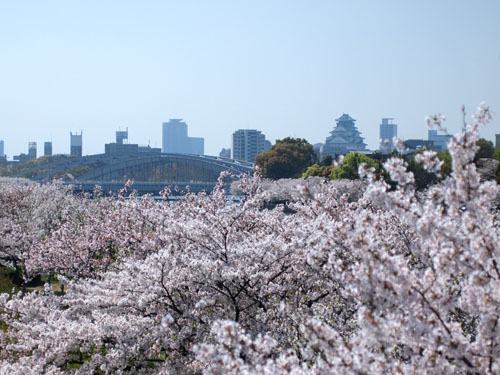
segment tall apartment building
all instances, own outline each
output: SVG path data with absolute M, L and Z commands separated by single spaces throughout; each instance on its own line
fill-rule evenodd
M 256 155 L 266 151 L 271 147 L 271 142 L 265 139 L 265 135 L 261 133 L 261 131 L 250 129 L 240 129 L 232 134 L 232 145 L 233 159 L 251 162 L 254 163 Z
M 394 151 L 393 137 L 397 137 L 397 124 L 392 123 L 393 118 L 382 118 L 382 122 L 379 126 L 380 142 L 380 151 L 384 153 L 389 153 Z
M 189 154 L 204 155 L 204 138 L 194 137 L 188 137 L 187 124 L 181 119 L 170 119 L 169 121 L 162 124 L 162 153 L 184 153 Z
M 4 141 L 2 140 L 0 140 L 0 158 L 3 158 L 5 156 L 4 149 Z
M 82 156 L 82 132 L 81 130 L 80 134 L 76 133 L 74 134 L 70 132 L 70 155 L 73 156 Z
M 44 142 L 44 156 L 52 156 L 52 142 Z

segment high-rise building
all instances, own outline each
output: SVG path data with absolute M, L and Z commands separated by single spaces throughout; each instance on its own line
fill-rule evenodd
M 442 135 L 438 134 L 437 130 L 428 130 L 428 139 L 431 143 L 432 141 L 433 148 L 437 150 L 438 151 L 444 151 L 448 148 L 448 144 L 449 142 L 452 137 L 451 135 Z
M 82 132 L 81 130 L 80 134 L 76 133 L 74 134 L 70 132 L 70 155 L 73 156 L 82 156 Z
M 5 156 L 4 151 L 4 141 L 2 140 L 0 140 L 0 158 L 3 158 Z
M 44 142 L 44 156 L 52 156 L 52 142 Z
M 379 127 L 380 133 L 380 151 L 385 153 L 389 153 L 394 151 L 393 137 L 397 137 L 397 124 L 392 123 L 393 118 L 382 118 L 382 122 Z
M 167 153 L 186 153 L 186 148 L 185 141 L 187 138 L 187 124 L 180 119 L 170 119 L 169 122 L 164 122 L 162 125 L 162 152 Z
M 162 124 L 162 153 L 182 153 L 202 155 L 204 154 L 204 138 L 188 137 L 187 133 L 187 124 L 181 119 L 170 119 L 169 121 Z
M 495 134 L 495 148 L 500 148 L 500 134 Z
M 355 125 L 355 120 L 347 114 L 343 114 L 341 117 L 335 120 L 337 124 L 333 131 L 330 132 L 331 136 L 327 137 L 322 150 L 322 155 L 330 155 L 335 158 L 338 155 L 345 155 L 354 151 L 366 151 L 366 144 L 364 143 L 364 139 L 361 134 L 357 129 Z
M 252 129 L 240 129 L 232 134 L 232 145 L 233 159 L 251 162 L 254 163 L 256 155 L 266 151 L 271 147 L 271 143 L 265 139 L 265 135 L 260 131 Z
M 35 142 L 29 142 L 28 147 L 28 157 L 32 160 L 37 158 L 37 143 Z

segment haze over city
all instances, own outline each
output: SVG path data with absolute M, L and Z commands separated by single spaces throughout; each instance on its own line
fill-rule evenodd
M 0 139 L 5 140 L 5 152 L 9 157 L 27 151 L 29 141 L 36 141 L 40 149 L 44 141 L 53 141 L 53 153 L 69 153 L 69 133 L 83 131 L 83 154 L 103 153 L 105 143 L 114 141 L 115 130 L 128 128 L 130 142 L 161 147 L 161 124 L 171 118 L 181 118 L 189 125 L 189 136 L 205 138 L 205 154 L 216 156 L 223 147 L 231 147 L 231 133 L 240 128 L 259 129 L 272 141 L 289 136 L 306 138 L 310 143 L 323 142 L 335 125 L 335 119 L 345 113 L 352 115 L 370 150 L 378 148 L 379 126 L 382 117 L 395 118 L 401 138 L 426 138 L 425 115 L 437 112 L 446 115 L 450 133 L 460 130 L 461 121 L 460 106 L 465 105 L 469 114 L 484 100 L 496 114 L 500 113 L 500 26 L 500 3 L 496 1 L 450 1 L 437 2 L 359 1 L 342 2 L 324 1 L 256 1 L 250 2 L 152 1 L 141 3 L 129 1 L 43 2 L 3 2 L 0 6 Z M 500 128 L 498 116 L 481 134 L 491 141 Z

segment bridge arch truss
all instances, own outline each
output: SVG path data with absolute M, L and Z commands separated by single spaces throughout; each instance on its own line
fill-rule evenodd
M 228 170 L 234 174 L 239 174 L 248 172 L 252 170 L 251 164 L 238 162 L 214 157 L 182 154 L 152 154 L 142 157 L 118 158 L 107 163 L 103 166 L 86 173 L 78 177 L 78 181 L 126 181 L 130 179 L 143 182 L 172 182 L 176 181 L 197 182 L 216 182 L 221 172 Z

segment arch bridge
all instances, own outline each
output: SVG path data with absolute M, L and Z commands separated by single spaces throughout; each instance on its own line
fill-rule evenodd
M 46 181 L 55 178 L 63 178 L 66 182 L 69 178 L 76 184 L 82 184 L 86 186 L 124 183 L 128 180 L 134 180 L 134 189 L 140 190 L 141 183 L 146 186 L 177 185 L 205 186 L 204 187 L 214 186 L 221 172 L 228 171 L 236 175 L 249 172 L 253 169 L 253 164 L 229 159 L 202 155 L 159 153 L 144 153 L 144 155 L 138 153 L 126 155 L 113 155 L 103 154 L 87 156 L 79 158 L 70 157 L 55 159 L 18 173 L 17 177 L 25 177 L 40 181 Z

